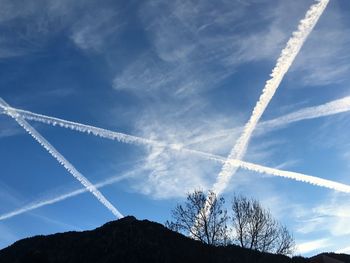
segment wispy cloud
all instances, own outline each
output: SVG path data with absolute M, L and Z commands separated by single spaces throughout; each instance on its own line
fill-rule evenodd
M 330 243 L 329 239 L 325 239 L 325 238 L 323 239 L 319 239 L 311 241 L 304 242 L 300 242 L 298 243 L 297 248 L 298 253 L 303 254 L 309 253 L 310 252 L 319 251 L 319 252 L 330 245 Z
M 267 12 L 259 12 L 242 3 L 222 0 L 214 4 L 210 1 L 205 0 L 200 2 L 179 0 L 170 2 L 165 2 L 153 0 L 142 4 L 139 12 L 150 47 L 130 61 L 129 65 L 115 76 L 113 83 L 113 87 L 118 90 L 129 91 L 139 95 L 155 96 L 155 92 L 159 91 L 181 97 L 191 96 L 203 93 L 207 90 L 219 87 L 222 82 L 235 72 L 237 66 L 248 62 L 274 58 L 283 43 L 287 37 L 280 23 L 270 22 L 271 18 L 267 14 L 270 10 L 266 4 L 261 7 Z M 254 14 L 256 20 L 267 22 L 267 28 L 257 30 L 253 22 L 239 20 L 249 11 Z M 245 29 L 239 32 L 236 27 L 231 25 L 236 25 Z M 248 29 L 254 32 L 247 34 Z M 227 34 L 219 34 L 223 31 Z
M 114 43 L 117 38 L 117 34 L 120 30 L 121 24 L 115 9 L 104 3 L 97 3 L 93 1 L 56 1 L 48 0 L 32 2 L 24 2 L 5 0 L 1 0 L 0 3 L 2 7 L 0 14 L 0 26 L 3 38 L 0 39 L 0 59 L 34 53 L 42 52 L 43 47 L 53 38 L 62 35 L 71 40 L 81 49 L 93 51 L 102 51 L 106 44 Z
M 14 136 L 22 133 L 22 130 L 18 128 L 19 127 L 12 122 L 5 120 L 5 118 L 1 118 L 0 125 L 0 139 L 3 138 Z
M 113 40 L 117 38 L 117 36 L 120 31 L 122 26 L 122 22 L 118 17 L 118 13 L 111 8 L 106 8 L 104 9 L 97 9 L 93 14 L 88 13 L 78 20 L 75 25 L 73 25 L 72 31 L 71 38 L 76 45 L 82 49 L 87 50 L 98 51 L 102 51 L 110 42 L 114 42 Z
M 313 209 L 311 214 L 312 218 L 322 218 L 322 225 L 317 226 L 326 231 L 333 236 L 337 237 L 338 236 L 350 235 L 350 216 L 349 212 L 350 206 L 348 203 L 349 198 L 338 194 L 333 193 L 331 198 L 317 206 Z
M 171 151 L 157 147 L 146 147 L 146 159 L 139 167 L 145 171 L 146 177 L 138 182 L 135 187 L 144 193 L 155 198 L 163 198 L 183 197 L 186 193 L 198 188 L 209 189 L 214 179 L 212 175 L 216 173 L 217 166 L 213 160 L 211 154 L 204 153 L 199 151 L 207 151 L 220 152 L 224 146 L 225 142 L 214 144 L 203 144 L 200 149 L 194 151 L 191 149 L 183 149 L 182 144 L 191 140 L 197 136 L 208 131 L 214 131 L 218 128 L 226 126 L 229 120 L 222 116 L 215 115 L 209 116 L 203 122 L 200 118 L 196 119 L 195 115 L 200 114 L 201 107 L 195 107 L 188 109 L 184 108 L 173 111 L 173 106 L 164 111 L 159 111 L 161 114 L 150 112 L 146 112 L 138 118 L 137 127 L 135 132 L 141 136 L 146 137 L 165 142 L 171 145 L 178 145 L 178 151 Z M 209 121 L 215 119 L 218 121 Z
M 325 20 L 327 23 L 321 22 L 315 32 L 310 37 L 292 69 L 297 74 L 292 74 L 291 77 L 294 81 L 301 78 L 304 85 L 311 86 L 319 86 L 333 84 L 339 84 L 349 79 L 348 73 L 350 68 L 349 62 L 349 49 L 350 33 L 346 21 L 339 10 L 339 6 L 335 6 L 325 14 Z
M 179 98 L 193 96 L 203 91 L 216 86 L 228 75 L 227 71 L 222 72 L 214 69 L 211 71 L 196 66 L 192 61 L 188 60 L 178 62 L 170 63 L 153 56 L 152 53 L 146 52 L 132 62 L 119 74 L 113 79 L 113 87 L 118 90 L 127 91 L 132 93 L 141 97 L 146 96 L 158 96 L 155 94 L 163 93 L 167 93 Z
M 344 253 L 349 254 L 350 252 L 350 245 L 349 247 L 345 247 L 341 249 L 336 250 L 335 253 Z
M 343 246 L 345 251 L 349 243 L 350 230 L 349 221 L 349 204 L 348 206 L 349 197 L 343 194 L 334 192 L 335 193 L 328 193 L 323 200 L 319 200 L 314 207 L 310 207 L 306 204 L 300 204 L 298 209 L 294 209 L 296 221 L 295 219 L 294 229 L 296 233 L 300 238 L 305 240 L 306 244 L 310 243 L 310 249 L 312 248 L 313 236 L 327 236 L 326 242 L 321 242 L 321 246 L 318 251 L 322 250 L 332 251 L 339 250 L 339 247 Z

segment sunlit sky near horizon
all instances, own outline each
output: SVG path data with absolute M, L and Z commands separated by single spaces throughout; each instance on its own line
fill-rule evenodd
M 240 135 L 240 128 L 247 122 L 282 49 L 314 0 L 211 0 L 138 1 L 50 0 L 26 1 L 0 0 L 0 96 L 14 107 L 172 144 L 182 144 L 189 148 L 226 157 Z M 145 218 L 163 223 L 170 218 L 170 211 L 177 202 L 182 202 L 187 192 L 197 189 L 209 190 L 221 169 L 220 164 L 192 155 L 149 146 L 126 144 L 76 132 L 68 129 L 30 122 L 53 145 L 85 176 L 93 183 L 103 182 L 113 177 L 124 176 L 121 180 L 99 189 L 124 215 L 133 215 L 140 219 Z M 350 195 L 292 180 L 239 169 L 223 194 L 228 202 L 235 192 L 256 198 L 292 231 L 299 247 L 297 254 L 312 255 L 324 251 L 350 252 Z M 262 117 L 261 122 L 269 120 L 310 107 L 318 106 L 350 96 L 350 1 L 331 0 L 327 8 L 307 40 Z M 244 160 L 270 167 L 312 175 L 350 185 L 350 112 L 346 112 L 295 122 L 257 131 L 252 137 Z M 80 184 L 61 166 L 10 117 L 0 113 L 0 217 L 5 214 L 82 188 Z M 80 195 L 15 216 L 0 221 L 0 249 L 24 237 L 73 230 L 92 229 L 116 218 L 88 192 Z

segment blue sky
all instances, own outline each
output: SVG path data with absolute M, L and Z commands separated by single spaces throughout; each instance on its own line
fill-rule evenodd
M 240 129 L 248 120 L 280 52 L 313 1 L 254 0 L 184 1 L 85 1 L 18 1 L 0 0 L 0 96 L 14 107 L 172 144 L 183 144 L 189 148 L 220 155 L 227 156 L 240 134 Z M 171 208 L 193 189 L 211 189 L 221 168 L 220 164 L 191 155 L 155 147 L 126 144 L 39 123 L 29 122 L 44 136 L 84 175 L 93 183 L 102 182 L 112 177 L 124 176 L 122 180 L 99 189 L 123 214 L 163 222 L 169 218 Z M 236 192 L 257 198 L 294 233 L 301 254 L 308 255 L 323 251 L 341 251 L 350 253 L 349 195 L 292 180 L 265 175 L 240 169 L 232 179 L 224 194 L 228 201 Z M 331 0 L 327 8 L 287 74 L 263 115 L 261 121 L 267 121 L 309 107 L 313 107 L 349 96 L 350 39 L 348 11 L 350 3 L 339 0 Z M 350 141 L 347 132 L 350 128 L 350 114 L 346 111 L 338 114 L 295 122 L 271 129 L 262 129 L 253 135 L 244 160 L 271 167 L 303 173 L 349 184 Z M 0 114 L 0 216 L 28 205 L 51 199 L 81 188 L 80 184 L 8 116 Z M 88 192 L 78 196 L 0 221 L 0 249 L 19 239 L 28 236 L 73 230 L 91 229 L 113 219 L 113 215 Z

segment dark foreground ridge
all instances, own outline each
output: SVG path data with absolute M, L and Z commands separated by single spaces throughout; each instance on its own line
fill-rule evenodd
M 208 246 L 172 231 L 157 223 L 146 220 L 140 221 L 130 216 L 119 220 L 110 222 L 94 230 L 81 232 L 70 232 L 27 238 L 16 242 L 12 245 L 0 251 L 0 263 L 7 263 L 71 263 L 107 263 L 112 262 L 139 263 L 178 263 L 194 262 L 207 263 L 287 263 L 291 262 L 296 263 L 313 262 L 312 260 L 300 257 L 289 258 L 284 256 L 258 252 L 245 249 L 232 245 L 224 247 L 218 247 Z M 327 258 L 322 256 L 315 258 L 316 262 L 324 262 L 323 258 L 337 259 L 341 262 L 350 263 L 350 256 L 346 255 L 327 254 Z

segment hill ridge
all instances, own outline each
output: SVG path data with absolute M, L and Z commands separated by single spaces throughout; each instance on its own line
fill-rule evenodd
M 198 262 L 205 263 L 249 263 L 253 262 L 262 263 L 266 262 L 273 263 L 285 263 L 289 262 L 298 263 L 311 262 L 310 259 L 299 257 L 290 258 L 285 256 L 259 252 L 246 249 L 233 245 L 222 247 L 209 246 L 178 233 L 170 230 L 161 224 L 147 220 L 139 220 L 132 216 L 128 216 L 121 219 L 108 222 L 97 228 L 80 232 L 74 231 L 53 234 L 45 236 L 41 235 L 27 238 L 17 241 L 5 249 L 0 250 L 0 263 L 45 263 L 72 262 L 97 263 L 122 262 L 129 263 L 140 262 L 145 263 L 149 262 L 156 263 Z

